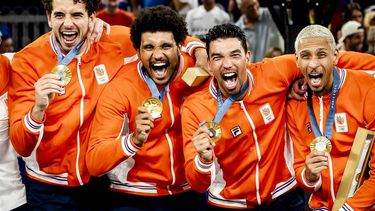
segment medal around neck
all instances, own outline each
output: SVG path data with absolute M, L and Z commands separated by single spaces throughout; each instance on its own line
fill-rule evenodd
M 310 146 L 310 150 L 313 151 L 314 149 L 320 152 L 326 151 L 326 152 L 330 153 L 332 148 L 332 146 L 330 140 L 323 136 L 321 136 L 316 138 L 311 142 Z
M 212 137 L 210 134 L 210 138 L 212 139 L 212 141 L 216 143 L 216 142 L 220 140 L 222 135 L 222 131 L 220 125 L 217 124 L 213 122 L 207 122 L 202 126 L 208 128 L 208 130 L 212 133 Z
M 52 73 L 56 74 L 56 75 L 60 76 L 60 80 L 63 81 L 65 86 L 70 82 L 72 77 L 72 73 L 68 67 L 64 65 L 58 65 L 53 68 Z
M 154 119 L 159 118 L 161 117 L 162 109 L 163 109 L 162 104 L 162 102 L 158 99 L 154 97 L 150 97 L 150 98 L 145 99 L 142 104 L 142 106 L 147 108 L 147 109 L 150 114 Z

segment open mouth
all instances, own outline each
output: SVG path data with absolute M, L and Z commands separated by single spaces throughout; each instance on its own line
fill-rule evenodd
M 224 83 L 224 87 L 225 85 L 226 89 L 231 90 L 235 89 L 237 85 L 238 82 L 237 73 L 233 72 L 228 72 L 230 73 L 224 73 L 222 76 Z
M 157 79 L 163 79 L 165 78 L 167 74 L 167 70 L 169 66 L 169 63 L 165 62 L 163 63 L 155 63 L 150 65 L 152 71 L 154 75 Z
M 63 39 L 65 43 L 69 44 L 73 44 L 76 39 L 78 35 L 78 33 L 76 32 L 62 32 L 61 34 Z
M 311 85 L 315 87 L 319 87 L 321 85 L 322 81 L 323 74 L 321 73 L 310 73 L 309 75 L 308 73 L 309 80 Z

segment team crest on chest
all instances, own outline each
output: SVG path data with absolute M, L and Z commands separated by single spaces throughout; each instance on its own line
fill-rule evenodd
M 335 126 L 336 132 L 348 132 L 348 128 L 346 116 L 346 113 L 336 113 L 335 116 Z
M 100 64 L 100 65 L 95 66 L 93 70 L 94 70 L 95 77 L 97 81 L 97 82 L 99 85 L 107 83 L 109 80 L 108 74 L 107 73 L 106 68 L 104 64 Z
M 240 127 L 238 126 L 234 126 L 236 127 L 231 128 L 231 133 L 233 137 L 236 137 L 242 134 L 242 131 Z
M 270 105 L 269 104 L 268 102 L 267 104 L 266 104 L 261 107 L 260 106 L 259 112 L 260 110 L 263 119 L 265 123 L 266 124 L 267 124 L 275 119 L 275 117 L 272 110 Z

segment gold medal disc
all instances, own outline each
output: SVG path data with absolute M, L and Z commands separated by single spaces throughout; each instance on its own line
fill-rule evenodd
M 52 73 L 56 74 L 56 75 L 60 76 L 60 80 L 63 81 L 65 86 L 70 82 L 72 77 L 72 73 L 68 67 L 64 65 L 58 65 L 53 68 Z
M 203 126 L 207 128 L 208 128 L 213 135 L 209 137 L 211 138 L 214 143 L 215 141 L 215 143 L 221 139 L 222 133 L 221 127 L 217 124 L 213 122 L 206 122 Z
M 146 107 L 151 116 L 155 119 L 161 117 L 162 109 L 163 109 L 162 104 L 162 103 L 159 99 L 152 97 L 145 99 L 142 104 L 142 106 Z
M 321 136 L 322 137 L 318 137 L 313 140 L 310 145 L 310 150 L 313 151 L 314 149 L 320 152 L 324 151 L 328 151 L 326 152 L 330 153 L 332 146 L 330 140 L 325 137 Z

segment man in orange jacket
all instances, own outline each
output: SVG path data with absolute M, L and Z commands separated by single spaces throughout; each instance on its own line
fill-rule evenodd
M 209 58 L 209 65 L 214 77 L 208 86 L 186 98 L 182 108 L 182 124 L 184 147 L 186 177 L 193 189 L 202 192 L 208 190 L 209 210 L 219 210 L 223 208 L 233 209 L 286 210 L 304 210 L 304 203 L 302 190 L 296 188 L 297 182 L 294 176 L 293 165 L 293 157 L 291 152 L 292 144 L 286 137 L 286 97 L 290 84 L 302 75 L 295 64 L 295 58 L 292 54 L 264 60 L 254 64 L 249 64 L 250 52 L 247 51 L 245 35 L 238 27 L 228 24 L 213 27 L 206 36 L 206 47 Z M 341 56 L 340 66 L 354 66 L 358 61 L 358 54 L 347 54 Z
M 305 78 L 309 89 L 307 102 L 289 101 L 287 106 L 288 120 L 288 127 L 294 144 L 295 154 L 294 168 L 297 180 L 302 188 L 312 193 L 309 203 L 310 207 L 315 210 L 331 210 L 335 199 L 352 146 L 357 129 L 361 127 L 375 131 L 375 78 L 369 74 L 359 71 L 355 71 L 338 68 L 338 51 L 335 47 L 335 41 L 333 36 L 327 28 L 317 25 L 312 25 L 304 28 L 298 35 L 295 43 L 297 64 Z M 349 200 L 339 210 L 369 210 L 375 203 L 375 176 L 375 159 L 370 159 L 370 176 Z M 312 141 L 318 137 L 324 137 L 324 146 L 330 146 L 331 150 L 310 148 Z M 375 57 L 365 59 L 359 58 L 357 59 L 371 64 L 366 68 L 375 69 Z M 375 147 L 372 147 L 370 157 L 375 158 Z
M 200 205 L 199 200 L 203 201 L 203 197 L 192 190 L 186 181 L 184 174 L 184 160 L 182 152 L 182 143 L 180 117 L 180 107 L 184 95 L 192 91 L 182 79 L 183 74 L 187 68 L 194 66 L 194 60 L 183 51 L 181 45 L 187 34 L 186 24 L 176 12 L 166 7 L 147 8 L 137 16 L 131 28 L 131 37 L 134 46 L 137 50 L 139 61 L 124 66 L 116 77 L 104 90 L 98 103 L 92 129 L 87 156 L 87 165 L 91 174 L 95 176 L 107 174 L 111 183 L 112 197 L 111 208 L 125 210 L 197 210 Z

